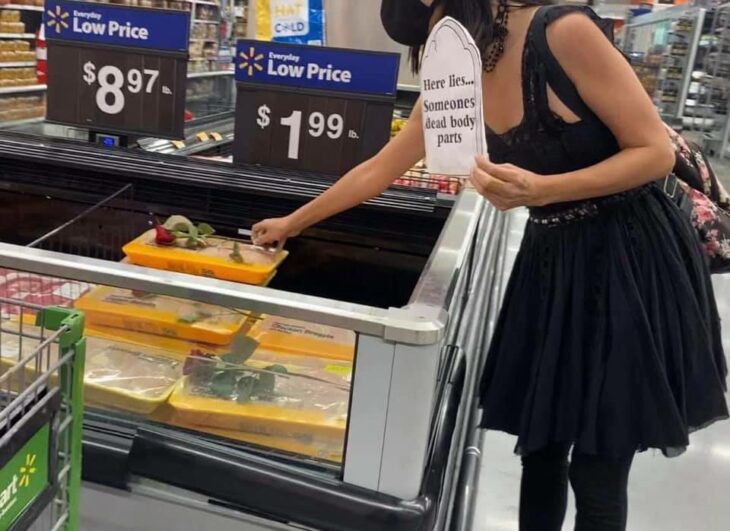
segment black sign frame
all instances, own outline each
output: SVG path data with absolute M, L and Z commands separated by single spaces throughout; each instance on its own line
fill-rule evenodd
M 188 52 L 181 52 L 128 47 L 114 45 L 65 40 L 47 37 L 48 71 L 46 102 L 46 123 L 57 124 L 83 128 L 91 131 L 125 136 L 150 137 L 169 139 L 181 139 L 185 137 L 185 114 L 187 83 Z M 162 74 L 157 82 L 160 88 L 164 84 L 173 84 L 173 91 L 169 127 L 129 127 L 109 125 L 97 121 L 91 122 L 74 119 L 72 115 L 78 116 L 82 104 L 78 93 L 83 92 L 84 84 L 81 78 L 84 63 L 91 57 L 109 55 L 124 57 L 122 72 L 132 69 L 141 67 L 133 62 L 158 59 L 160 65 L 165 64 L 173 71 L 171 80 L 163 84 Z M 83 60 L 74 60 L 63 57 L 75 53 L 79 58 L 85 53 L 87 58 Z M 65 86 L 53 79 L 65 79 Z M 87 99 L 87 105 L 95 105 L 95 101 Z M 70 102 L 68 98 L 75 98 L 75 103 Z M 125 98 L 130 95 L 125 90 Z
M 284 169 L 317 172 L 339 176 L 358 164 L 372 157 L 390 140 L 391 126 L 396 97 L 306 89 L 299 89 L 237 81 L 233 157 L 234 165 L 243 166 L 254 164 Z M 344 120 L 340 157 L 336 164 L 331 151 L 323 149 L 325 144 L 304 134 L 300 148 L 304 153 L 304 158 L 296 161 L 279 156 L 271 156 L 272 151 L 288 143 L 288 131 L 272 123 L 263 135 L 257 123 L 258 109 L 263 105 L 273 108 L 283 104 L 287 110 L 277 113 L 283 116 L 287 115 L 289 109 L 300 108 L 306 115 L 318 111 L 327 116 L 334 112 L 340 113 Z M 346 146 L 347 131 L 355 127 L 361 134 L 358 143 L 354 139 L 351 146 Z M 305 121 L 301 128 L 309 127 Z

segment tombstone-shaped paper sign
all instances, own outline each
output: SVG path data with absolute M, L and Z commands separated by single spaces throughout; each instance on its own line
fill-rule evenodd
M 482 94 L 482 61 L 480 52 L 470 34 L 461 24 L 451 17 L 446 17 L 435 26 L 427 42 L 422 63 L 421 80 L 423 107 L 423 120 L 427 165 L 429 173 L 453 176 L 468 176 L 473 168 L 475 155 L 487 153 L 483 113 Z

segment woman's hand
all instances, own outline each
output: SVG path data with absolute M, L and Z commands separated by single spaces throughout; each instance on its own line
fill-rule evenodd
M 511 164 L 495 164 L 491 162 L 484 156 L 476 156 L 476 164 L 471 173 L 470 180 L 476 190 L 498 209 L 503 211 L 522 206 L 541 206 L 547 204 L 542 185 L 546 178 Z
M 256 224 L 252 228 L 252 232 L 251 237 L 254 244 L 260 246 L 277 246 L 282 247 L 288 238 L 298 236 L 299 231 L 295 229 L 290 217 L 284 217 L 280 218 L 273 218 L 264 220 Z

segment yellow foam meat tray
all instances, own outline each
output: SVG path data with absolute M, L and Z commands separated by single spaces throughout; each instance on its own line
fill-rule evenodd
M 354 358 L 356 342 L 356 335 L 353 331 L 273 316 L 265 316 L 252 327 L 249 335 L 258 341 L 262 348 L 278 352 L 302 355 L 311 355 L 328 359 L 352 361 Z
M 221 355 L 229 352 L 229 345 L 214 345 L 190 340 L 180 339 L 116 328 L 95 325 L 91 326 L 87 324 L 85 328 L 88 334 L 100 338 L 107 339 L 111 341 L 121 341 L 126 343 L 159 349 L 165 351 L 183 361 L 195 350 L 200 350 L 204 352 L 216 355 Z
M 84 397 L 86 402 L 100 406 L 148 415 L 165 403 L 182 375 L 182 361 L 179 356 L 163 350 L 124 343 L 117 340 L 110 341 L 102 338 L 94 337 L 93 332 L 86 330 L 87 344 L 84 377 Z M 20 354 L 20 342 L 17 335 L 4 333 L 0 346 L 4 355 L 0 358 L 0 375 L 15 365 Z M 26 337 L 22 340 L 22 357 L 30 355 L 40 342 Z M 25 366 L 26 382 L 31 382 L 38 375 L 33 364 Z M 24 334 L 32 333 L 34 328 L 38 330 L 37 336 L 40 337 L 40 329 L 28 324 L 23 324 Z M 58 351 L 55 347 L 50 352 L 50 364 L 57 360 Z M 6 322 L 2 326 L 7 331 L 17 327 L 17 323 Z M 51 377 L 52 382 L 56 382 L 57 374 Z
M 168 402 L 174 411 L 173 419 L 184 424 L 229 431 L 292 438 L 311 438 L 338 444 L 343 440 L 347 424 L 347 414 L 350 395 L 349 388 L 352 372 L 352 362 L 307 356 L 282 354 L 258 349 L 242 368 L 264 369 L 272 365 L 281 365 L 287 370 L 287 374 L 276 377 L 275 400 L 255 400 L 239 403 L 234 396 L 223 398 L 208 394 L 205 383 L 194 385 L 189 376 L 185 376 L 175 388 Z
M 318 411 L 304 411 L 296 409 L 288 409 L 269 404 L 243 404 L 218 398 L 192 395 L 185 392 L 185 378 L 176 385 L 169 399 L 170 406 L 175 410 L 174 419 L 187 425 L 272 436 L 297 437 L 313 437 L 333 441 L 343 440 L 347 423 L 345 418 L 332 419 L 326 413 Z
M 89 327 L 109 327 L 216 345 L 228 345 L 235 335 L 251 324 L 248 312 L 194 302 L 187 300 L 152 294 L 144 294 L 136 295 L 129 290 L 102 286 L 96 288 L 76 301 L 75 306 L 84 312 Z
M 288 437 L 273 435 L 269 435 L 215 428 L 184 422 L 175 416 L 174 411 L 168 406 L 162 406 L 148 416 L 148 419 L 161 423 L 222 438 L 254 445 L 265 448 L 269 448 L 297 455 L 305 456 L 338 464 L 342 462 L 344 449 L 344 438 L 340 441 L 328 441 L 317 440 L 310 437 Z
M 190 249 L 178 246 L 163 246 L 155 244 L 155 231 L 151 230 L 124 246 L 123 251 L 130 261 L 134 264 L 147 267 L 255 285 L 267 285 L 275 274 L 277 268 L 288 255 L 287 250 L 276 253 L 260 250 L 249 244 L 232 239 L 213 237 L 208 238 L 209 246 L 201 249 Z M 239 246 L 243 262 L 239 263 L 230 258 L 236 242 Z
M 87 336 L 87 354 L 84 383 L 85 401 L 95 405 L 147 415 L 165 403 L 182 376 L 182 362 L 177 355 L 157 349 L 145 348 L 135 345 L 114 342 Z

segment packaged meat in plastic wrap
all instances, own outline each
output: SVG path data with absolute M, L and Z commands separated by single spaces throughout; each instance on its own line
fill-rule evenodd
M 308 441 L 321 441 L 329 445 L 342 447 L 346 430 L 352 371 L 352 362 L 310 356 L 290 355 L 258 349 L 248 360 L 241 360 L 235 355 L 216 356 L 201 352 L 193 353 L 185 362 L 183 381 L 179 382 L 168 401 L 174 411 L 173 419 L 187 425 L 219 430 L 285 437 Z
M 228 345 L 235 335 L 250 325 L 248 312 L 159 295 L 103 286 L 91 291 L 76 302 L 75 307 L 85 313 L 88 324 L 93 327 L 109 327 L 219 345 Z
M 31 273 L 0 268 L 0 297 L 43 306 L 57 306 L 70 307 L 79 298 L 91 289 L 92 285 L 87 283 L 44 276 Z M 19 306 L 0 303 L 0 310 L 2 317 L 6 317 L 17 314 Z
M 356 335 L 353 331 L 307 322 L 273 316 L 263 316 L 252 329 L 250 335 L 260 343 L 262 349 L 266 349 L 278 352 L 352 361 L 354 357 L 356 341 Z
M 119 341 L 111 341 L 87 335 L 87 343 L 84 374 L 85 402 L 89 405 L 94 405 L 143 414 L 149 414 L 166 402 L 176 383 L 182 378 L 183 358 L 176 354 L 156 348 L 130 344 Z M 0 337 L 0 375 L 23 359 L 31 356 L 40 345 L 41 332 L 39 328 L 12 317 L 2 321 L 2 333 Z M 49 348 L 41 357 L 43 363 L 49 366 L 57 360 L 58 348 Z M 31 380 L 40 368 L 35 366 L 36 359 L 25 365 L 26 376 Z

